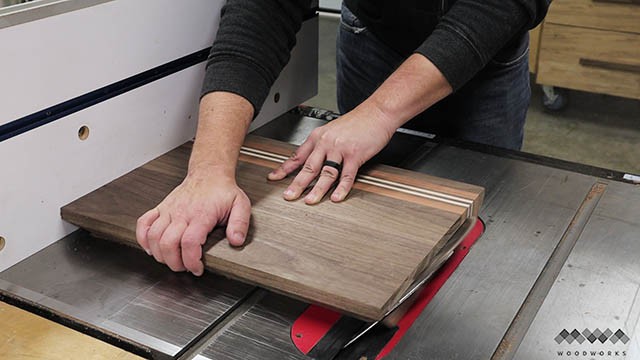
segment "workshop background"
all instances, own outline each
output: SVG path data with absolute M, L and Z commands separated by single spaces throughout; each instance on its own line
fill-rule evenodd
M 454 257 L 421 294 L 426 294 L 400 327 L 371 326 L 348 316 L 337 316 L 292 297 L 210 273 L 201 278 L 174 273 L 138 249 L 95 237 L 108 235 L 92 229 L 79 230 L 61 219 L 61 208 L 119 181 L 121 176 L 193 137 L 202 72 L 215 29 L 210 14 L 219 14 L 223 0 L 13 0 L 0 2 L 2 6 L 27 2 L 31 11 L 0 9 L 0 41 L 3 45 L 0 80 L 4 100 L 0 122 L 0 163 L 7 165 L 0 190 L 0 359 L 140 359 L 139 355 L 159 359 L 307 359 L 320 354 L 325 358 L 372 359 L 384 349 L 394 349 L 387 359 L 505 359 L 587 358 L 587 350 L 605 354 L 587 359 L 640 359 L 640 240 L 640 190 L 637 179 L 580 164 L 640 174 L 640 11 L 639 0 L 555 0 L 544 24 L 532 32 L 531 75 L 533 94 L 526 129 L 524 151 L 548 158 L 460 143 L 435 142 L 415 134 L 400 131 L 387 149 L 384 160 L 413 172 L 412 176 L 429 175 L 484 187 L 482 221 L 457 249 Z M 337 11 L 340 1 L 321 1 L 319 45 L 315 10 L 304 23 L 292 59 L 274 85 L 254 126 L 271 120 L 253 135 L 297 144 L 329 118 L 310 108 L 288 111 L 301 103 L 335 111 L 335 37 L 340 24 Z M 120 214 L 124 211 L 106 211 L 105 203 L 136 207 L 135 195 L 156 191 L 155 184 L 140 192 L 128 184 L 119 193 L 128 199 L 89 202 L 99 210 L 82 210 L 90 215 Z M 317 229 L 344 237 L 345 226 L 320 213 Z M 433 193 L 404 181 L 397 187 L 433 200 Z M 354 229 L 387 225 L 369 218 L 349 225 Z M 277 161 L 291 152 L 259 153 L 249 146 L 249 152 Z M 396 236 L 364 237 L 366 242 L 392 244 Z M 296 251 L 286 251 L 285 267 L 302 262 Z M 316 333 L 316 316 L 324 330 L 311 344 L 309 331 Z M 385 253 L 372 259 L 372 268 L 388 260 Z M 183 157 L 182 168 L 171 166 L 172 177 L 187 165 Z M 309 100 L 319 77 L 319 94 Z M 145 176 L 152 183 L 162 183 L 157 176 Z M 341 264 L 358 264 L 353 255 Z M 408 233 L 418 221 L 406 221 Z M 320 58 L 318 74 L 315 62 L 318 48 Z M 114 222 L 132 224 L 115 215 Z M 403 204 L 382 209 L 404 209 Z
M 579 73 L 566 73 L 568 83 L 575 78 L 583 78 L 593 91 L 558 88 L 551 89 L 558 98 L 548 104 L 549 107 L 560 107 L 556 110 L 548 109 L 543 103 L 545 97 L 541 83 L 537 82 L 537 74 L 531 73 L 532 97 L 527 117 L 523 151 L 564 160 L 640 175 L 640 64 L 640 19 L 625 19 L 624 7 L 614 7 L 620 14 L 596 14 L 597 19 L 589 19 L 587 13 L 581 13 L 579 6 L 575 13 L 565 13 L 564 8 L 576 5 L 580 1 L 564 0 L 554 2 L 543 26 L 531 33 L 531 46 L 530 67 L 534 70 L 544 64 L 546 56 L 539 57 L 535 49 L 555 53 L 553 38 L 558 35 L 550 33 L 545 34 L 545 26 L 553 26 L 574 36 L 588 47 L 591 38 L 602 34 L 612 36 L 624 36 L 617 43 L 611 42 L 611 49 L 599 49 L 600 52 L 631 54 L 627 59 L 621 59 L 620 63 L 628 63 L 627 69 L 610 69 L 611 76 L 598 77 L 594 80 Z M 340 22 L 338 12 L 340 5 L 340 0 L 320 0 L 320 7 L 326 10 L 320 15 L 319 50 L 319 94 L 305 104 L 312 106 L 337 111 L 335 67 L 335 39 Z M 626 87 L 618 81 L 620 76 L 625 77 Z M 611 91 L 619 93 L 627 97 L 608 95 Z M 596 31 L 590 22 L 598 22 Z M 574 44 L 570 38 L 565 44 Z

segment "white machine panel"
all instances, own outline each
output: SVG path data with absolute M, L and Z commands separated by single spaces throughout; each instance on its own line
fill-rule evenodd
M 0 142 L 0 162 L 4 167 L 0 189 L 0 234 L 6 241 L 4 249 L 0 249 L 0 271 L 5 269 L 77 229 L 62 221 L 59 214 L 60 207 L 133 169 L 192 138 L 195 131 L 199 93 L 204 72 L 204 63 L 176 73 L 7 140 Z M 317 90 L 317 53 L 318 19 L 314 18 L 306 21 L 298 35 L 298 44 L 292 53 L 292 58 L 274 85 L 260 115 L 254 122 L 253 128 L 270 120 L 314 95 Z M 82 64 L 76 79 L 66 79 L 62 74 L 50 74 L 59 77 L 57 85 L 39 89 L 39 101 L 46 97 L 48 102 L 79 95 L 78 91 L 93 90 L 99 81 L 112 82 L 113 73 L 108 77 L 97 76 L 94 80 L 82 79 L 91 75 L 81 72 L 92 68 L 91 74 L 103 71 L 93 65 Z M 129 55 L 125 53 L 113 58 L 114 66 L 133 71 L 146 70 L 139 64 L 124 64 Z M 79 139 L 78 130 L 83 126 L 90 128 L 87 140 Z M 32 106 L 26 89 L 18 97 L 25 97 L 22 109 Z M 169 2 L 158 0 L 155 9 L 164 9 L 168 13 Z M 116 0 L 96 7 L 125 3 L 131 6 L 132 0 Z M 98 43 L 87 43 L 89 51 L 99 48 Z M 28 68 L 17 68 L 14 72 L 26 74 Z M 141 52 L 132 48 L 130 56 L 134 58 Z M 4 107 L 0 111 L 1 119 L 7 119 Z M 175 54 L 163 57 L 158 63 L 170 59 Z M 11 113 L 26 115 L 13 107 Z M 150 56 L 144 64 L 150 64 L 155 59 Z M 14 75 L 11 81 L 16 82 L 20 76 Z M 194 4 L 210 1 L 193 0 Z M 0 88 L 7 86 L 3 78 Z M 67 91 L 67 82 L 74 91 Z M 44 65 L 32 63 L 37 69 Z M 280 101 L 275 102 L 276 92 Z M 140 3 L 157 2 L 144 0 Z M 61 91 L 68 95 L 60 96 Z
M 199 0 L 179 1 L 167 0 L 115 0 L 65 13 L 0 29 L 0 42 L 2 49 L 0 60 L 0 94 L 3 94 L 3 105 L 0 111 L 0 125 L 62 102 L 211 46 L 219 23 L 220 9 L 225 1 Z M 27 11 L 41 11 L 39 8 Z
M 319 5 L 320 3 L 320 7 L 335 10 L 340 10 L 342 1 L 340 0 L 320 0 Z

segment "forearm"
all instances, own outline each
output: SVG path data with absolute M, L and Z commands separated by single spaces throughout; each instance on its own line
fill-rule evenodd
M 257 115 L 271 87 L 290 57 L 290 52 L 296 42 L 296 34 L 301 27 L 304 15 L 310 8 L 310 0 L 228 0 L 223 9 L 220 25 L 208 60 L 202 91 L 202 95 L 214 91 L 227 91 L 241 95 L 253 105 Z
M 390 135 L 398 128 L 411 119 L 451 93 L 453 89 L 443 75 L 430 60 L 419 54 L 414 54 L 407 59 L 370 97 L 354 110 L 378 119 L 379 126 L 383 126 Z
M 248 100 L 236 94 L 225 92 L 213 92 L 206 95 L 200 101 L 199 118 L 196 136 L 190 160 L 188 173 L 190 177 L 200 178 L 204 176 L 221 176 L 234 177 L 240 149 L 253 116 L 254 108 Z

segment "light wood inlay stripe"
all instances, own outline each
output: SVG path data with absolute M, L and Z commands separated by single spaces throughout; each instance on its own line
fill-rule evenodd
M 468 204 L 463 203 L 447 199 L 444 199 L 440 197 L 431 195 L 416 191 L 401 188 L 401 187 L 389 185 L 375 181 L 368 180 L 358 177 L 355 182 L 358 182 L 368 184 L 375 186 L 392 190 L 419 197 L 433 200 L 442 202 L 456 206 L 462 207 L 467 209 L 466 216 L 469 217 L 471 213 L 471 210 Z
M 354 181 L 367 184 L 416 196 L 442 202 L 452 205 L 462 207 L 467 210 L 467 216 L 471 216 L 473 212 L 473 201 L 460 197 L 420 188 L 396 182 L 386 180 L 367 175 L 358 175 Z M 288 159 L 287 156 L 251 148 L 242 146 L 240 152 L 241 154 L 279 163 L 282 163 Z
M 270 160 L 275 162 L 282 163 L 289 158 L 286 156 L 260 150 L 246 147 L 242 145 L 240 153 L 245 155 L 257 157 L 267 160 Z

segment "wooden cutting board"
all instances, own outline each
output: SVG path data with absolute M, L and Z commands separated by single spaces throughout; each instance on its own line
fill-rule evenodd
M 249 135 L 241 152 L 237 175 L 239 184 L 252 201 L 252 217 L 246 245 L 240 249 L 231 247 L 224 238 L 224 229 L 218 229 L 209 235 L 204 259 L 207 269 L 301 299 L 326 306 L 367 320 L 380 319 L 405 292 L 419 273 L 425 269 L 465 220 L 476 217 L 483 197 L 483 188 L 382 165 L 363 168 L 346 202 L 336 204 L 327 199 L 314 206 L 307 205 L 301 200 L 289 202 L 282 199 L 282 194 L 293 177 L 277 182 L 268 181 L 265 177 L 296 149 L 293 145 Z M 137 246 L 135 238 L 136 219 L 149 209 L 155 207 L 186 175 L 191 143 L 187 143 L 62 208 L 62 218 L 102 237 L 122 241 Z

